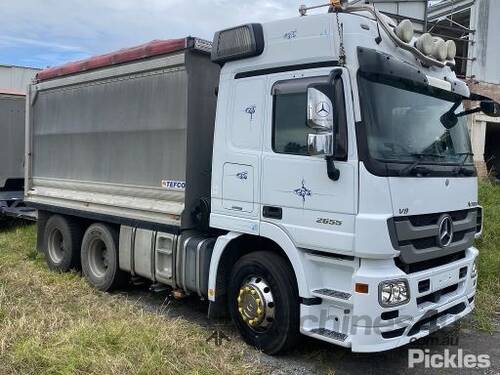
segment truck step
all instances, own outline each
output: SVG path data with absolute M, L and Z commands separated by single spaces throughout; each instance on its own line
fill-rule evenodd
M 316 328 L 309 331 L 312 334 L 319 335 L 327 338 L 330 339 L 342 342 L 345 342 L 348 337 L 346 334 L 338 332 L 324 328 Z
M 313 294 L 319 297 L 333 298 L 347 301 L 351 298 L 351 294 L 349 293 L 335 290 L 331 289 L 324 288 L 320 289 L 317 289 L 312 291 Z

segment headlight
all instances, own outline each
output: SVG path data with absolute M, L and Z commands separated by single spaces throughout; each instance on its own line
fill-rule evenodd
M 475 278 L 477 275 L 477 268 L 476 261 L 474 261 L 472 268 L 471 274 L 471 278 Z
M 381 306 L 386 307 L 392 307 L 404 304 L 408 302 L 410 297 L 408 282 L 405 280 L 391 280 L 387 281 L 384 281 L 379 284 L 379 302 Z

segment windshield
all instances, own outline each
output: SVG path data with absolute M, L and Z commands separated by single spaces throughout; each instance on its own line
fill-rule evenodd
M 360 75 L 359 80 L 363 113 L 363 121 L 365 125 L 367 149 L 370 157 L 386 163 L 414 163 L 418 161 L 423 164 L 464 165 L 472 163 L 472 151 L 466 123 L 466 117 L 459 117 L 456 125 L 450 129 L 446 129 L 440 121 L 441 116 L 451 109 L 455 103 L 461 101 L 461 97 L 457 95 L 430 87 L 422 88 L 418 91 L 411 91 L 402 83 L 380 82 L 370 80 Z M 464 111 L 461 102 L 455 112 Z

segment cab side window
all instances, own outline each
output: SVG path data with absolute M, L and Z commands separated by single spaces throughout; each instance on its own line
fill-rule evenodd
M 334 88 L 329 82 L 329 76 L 320 76 L 301 79 L 279 81 L 275 83 L 272 89 L 273 101 L 273 126 L 272 147 L 274 152 L 279 153 L 301 155 L 309 156 L 307 141 L 309 134 L 316 132 L 307 126 L 307 88 L 313 84 L 323 92 L 330 97 L 335 108 L 334 92 Z M 335 114 L 334 108 L 334 118 L 338 118 Z
M 306 124 L 307 95 L 305 91 L 300 92 L 295 92 L 279 94 L 274 97 L 274 120 L 273 148 L 276 153 L 287 153 L 292 154 L 307 155 L 307 137 L 311 130 Z

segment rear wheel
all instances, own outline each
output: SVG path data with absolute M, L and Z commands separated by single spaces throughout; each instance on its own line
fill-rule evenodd
M 82 241 L 81 260 L 83 273 L 92 286 L 100 290 L 105 291 L 110 291 L 124 285 L 127 279 L 127 274 L 119 269 L 118 246 L 118 232 L 113 228 L 104 224 L 93 224 L 86 231 Z
M 244 256 L 236 263 L 231 273 L 229 289 L 229 310 L 232 318 L 243 338 L 247 343 L 268 354 L 274 354 L 289 349 L 295 345 L 299 338 L 299 316 L 298 293 L 293 271 L 285 259 L 278 255 L 270 252 L 258 251 Z
M 48 220 L 45 226 L 44 235 L 45 244 L 44 249 L 46 262 L 51 269 L 62 272 L 66 272 L 73 268 L 79 268 L 80 264 L 80 249 L 83 231 L 80 225 L 71 219 L 58 215 L 53 215 Z

